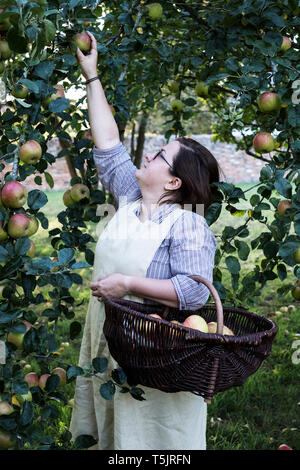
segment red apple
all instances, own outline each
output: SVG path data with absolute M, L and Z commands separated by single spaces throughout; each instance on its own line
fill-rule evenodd
M 54 369 L 51 374 L 54 375 L 58 375 L 60 378 L 60 385 L 63 386 L 66 384 L 67 376 L 66 372 L 63 368 L 59 367 L 58 367 Z
M 50 97 L 46 98 L 46 99 L 44 102 L 44 103 L 46 106 L 53 100 L 60 98 L 65 98 L 65 96 L 64 89 L 62 85 L 54 85 L 53 88 L 55 88 L 57 90 L 56 92 L 51 94 Z
M 39 386 L 39 378 L 38 374 L 34 372 L 29 372 L 31 373 L 26 374 L 24 378 L 24 379 L 27 383 L 29 387 Z
M 20 147 L 19 152 L 19 157 L 22 162 L 29 164 L 36 164 L 40 159 L 42 155 L 42 149 L 40 145 L 37 141 L 33 140 L 29 140 Z
M 285 444 L 281 444 L 278 448 L 277 450 L 293 450 L 291 447 Z
M 184 322 L 183 321 L 183 326 L 194 329 L 196 329 L 203 332 L 208 333 L 208 326 L 205 320 L 200 316 L 196 314 L 193 314 L 186 318 Z
M 70 190 L 70 197 L 76 202 L 78 202 L 86 198 L 90 199 L 90 193 L 89 188 L 85 185 L 80 183 L 76 183 Z
M 280 109 L 281 105 L 281 100 L 278 94 L 277 93 L 269 92 L 265 92 L 260 95 L 258 99 L 258 106 L 261 112 L 270 112 L 277 111 Z
M 44 374 L 40 376 L 39 381 L 39 387 L 44 390 L 45 388 L 48 377 L 52 376 L 49 374 Z
M 11 406 L 9 402 L 4 401 L 0 401 L 0 416 L 9 415 L 14 412 L 14 410 L 12 406 Z
M 8 181 L 3 187 L 1 192 L 1 196 L 4 206 L 11 208 L 20 208 L 26 203 L 27 199 L 27 191 L 25 187 L 21 183 L 17 181 Z
M 265 153 L 273 151 L 275 147 L 275 143 L 273 138 L 272 135 L 266 132 L 263 132 L 256 134 L 254 138 L 253 139 L 253 146 L 256 152 L 259 153 Z
M 279 202 L 277 208 L 278 213 L 282 216 L 285 215 L 286 210 L 292 208 L 292 205 L 290 201 L 288 200 L 283 200 Z
M 74 40 L 78 48 L 83 52 L 87 52 L 90 50 L 91 46 L 91 40 L 89 36 L 86 32 L 80 32 L 82 33 L 78 33 L 73 36 L 73 40 Z
M 290 39 L 290 38 L 286 37 L 288 36 L 283 36 L 282 38 L 282 42 L 280 50 L 285 52 L 287 50 L 290 48 L 291 48 L 292 43 Z
M 28 235 L 28 230 L 30 222 L 29 218 L 25 215 L 20 213 L 17 213 L 10 217 L 8 224 L 7 230 L 9 235 L 10 236 L 15 239 L 17 239 Z

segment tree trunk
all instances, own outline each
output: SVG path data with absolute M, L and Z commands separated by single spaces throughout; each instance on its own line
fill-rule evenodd
M 78 176 L 70 155 L 66 155 L 65 158 L 68 168 L 71 178 L 76 177 Z
M 137 146 L 134 154 L 135 156 L 134 164 L 139 168 L 141 163 L 144 148 L 145 136 L 146 128 L 149 115 L 149 113 L 143 110 L 143 114 L 140 122 L 137 141 Z
M 136 125 L 135 124 L 135 120 L 133 123 L 131 135 L 131 156 L 134 157 L 135 157 L 135 129 Z

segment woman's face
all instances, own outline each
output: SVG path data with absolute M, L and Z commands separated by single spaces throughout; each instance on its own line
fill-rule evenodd
M 143 186 L 151 186 L 155 190 L 178 189 L 178 184 L 179 178 L 172 176 L 170 172 L 170 165 L 172 166 L 174 160 L 180 148 L 180 145 L 178 141 L 172 141 L 156 151 L 152 154 L 148 153 L 145 154 L 141 163 L 141 167 L 134 173 L 136 177 Z M 177 187 L 172 188 L 175 183 Z

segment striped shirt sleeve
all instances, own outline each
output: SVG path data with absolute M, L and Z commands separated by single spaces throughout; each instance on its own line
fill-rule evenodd
M 123 196 L 127 196 L 128 200 L 134 200 L 141 196 L 140 188 L 137 180 L 134 175 L 137 168 L 133 163 L 129 154 L 122 142 L 120 142 L 115 146 L 108 149 L 100 149 L 94 146 L 93 149 L 93 155 L 95 164 L 97 168 L 98 177 L 105 190 L 109 191 L 113 196 L 119 206 L 119 197 Z
M 172 238 L 170 241 L 170 260 L 171 278 L 178 297 L 180 310 L 195 310 L 200 308 L 205 305 L 209 297 L 210 293 L 209 289 L 202 283 L 196 281 L 188 277 L 190 275 L 200 275 L 213 283 L 213 276 L 214 262 L 216 247 L 216 240 L 204 217 L 190 211 L 185 211 L 181 218 L 174 224 Z

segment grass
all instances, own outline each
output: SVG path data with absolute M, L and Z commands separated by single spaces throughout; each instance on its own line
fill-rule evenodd
M 299 397 L 300 365 L 292 362 L 293 341 L 300 338 L 300 304 L 294 300 L 290 293 L 283 297 L 276 297 L 275 292 L 281 283 L 278 279 L 268 283 L 257 300 L 257 305 L 248 309 L 268 317 L 272 317 L 280 328 L 274 342 L 271 355 L 267 358 L 257 372 L 250 377 L 242 387 L 237 387 L 216 395 L 208 407 L 207 450 L 259 450 L 264 449 L 275 450 L 280 444 L 285 443 L 296 449 L 300 449 L 300 416 L 299 411 L 300 401 Z M 79 271 L 83 278 L 83 285 L 73 285 L 70 292 L 76 299 L 76 304 L 83 303 L 75 308 L 75 319 L 81 323 L 83 329 L 90 292 L 89 285 L 92 274 L 92 268 Z M 49 202 L 43 210 L 49 219 L 49 230 L 60 225 L 55 215 L 65 208 L 62 202 L 62 191 L 55 192 L 47 191 Z M 77 364 L 82 334 L 74 340 L 69 342 L 70 346 L 60 349 L 58 359 L 71 364 Z M 235 218 L 224 210 L 216 223 L 211 228 L 220 243 L 219 237 L 225 225 L 240 226 L 245 218 Z M 37 248 L 37 256 L 50 255 L 52 251 L 47 230 L 40 229 L 34 238 Z M 71 416 L 71 407 L 60 405 L 61 416 L 57 423 L 57 432 L 61 433 L 68 428 Z M 254 265 L 261 260 L 261 252 L 252 250 L 247 261 L 242 262 L 243 273 L 253 270 Z M 63 320 L 58 323 L 57 332 L 59 341 L 64 342 L 68 341 L 70 320 Z M 251 221 L 249 237 L 242 240 L 246 242 L 258 236 L 265 228 L 259 221 Z M 230 286 L 230 275 L 224 262 L 222 266 L 223 284 Z M 289 314 L 283 313 L 277 314 L 280 308 L 294 303 L 295 309 Z M 75 386 L 73 382 L 66 386 L 66 392 L 69 398 L 73 397 Z M 96 239 L 96 224 L 88 223 L 87 231 Z M 286 283 L 294 280 L 292 267 L 287 266 L 288 276 Z M 274 219 L 273 211 L 264 211 L 269 223 Z M 254 187 L 254 183 L 238 185 L 244 190 Z M 255 188 L 246 193 L 248 199 L 257 192 Z M 237 208 L 249 208 L 246 202 L 241 202 Z M 33 369 L 38 371 L 37 363 L 32 362 Z M 39 289 L 46 295 L 47 287 Z M 91 250 L 96 245 L 90 244 Z

